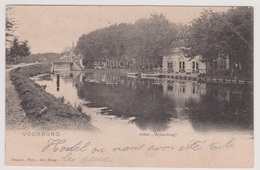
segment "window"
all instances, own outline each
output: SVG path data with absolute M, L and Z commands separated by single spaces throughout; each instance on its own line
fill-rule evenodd
M 220 60 L 219 65 L 219 69 L 222 70 L 226 69 L 226 64 L 225 60 Z
M 185 93 L 185 85 L 181 85 L 179 89 L 180 91 L 180 93 Z
M 167 68 L 169 69 L 173 69 L 173 63 L 172 62 L 168 62 Z
M 179 72 L 184 73 L 185 71 L 185 61 L 180 61 L 179 64 Z
M 196 86 L 193 86 L 193 94 L 197 93 L 196 92 Z
M 173 86 L 167 86 L 167 91 L 173 91 Z
M 192 62 L 192 66 L 193 70 L 195 70 L 199 69 L 199 63 L 197 62 Z
M 180 61 L 179 64 L 179 68 L 181 69 L 185 69 L 185 62 L 184 61 Z

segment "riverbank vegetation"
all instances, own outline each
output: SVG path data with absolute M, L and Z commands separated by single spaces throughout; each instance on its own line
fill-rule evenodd
M 21 101 L 21 105 L 25 112 L 26 112 L 26 116 L 31 124 L 36 127 L 44 128 L 49 129 L 67 128 L 72 129 L 89 129 L 92 127 L 89 122 L 91 117 L 84 113 L 80 112 L 70 105 L 66 105 L 61 101 L 45 91 L 44 87 L 42 87 L 30 80 L 30 77 L 50 72 L 50 65 L 44 65 L 34 65 L 23 67 L 19 67 L 15 69 L 10 72 L 10 76 L 12 83 L 13 83 Z

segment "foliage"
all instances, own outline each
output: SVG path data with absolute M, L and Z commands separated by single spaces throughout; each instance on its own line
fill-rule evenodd
M 61 56 L 62 58 L 61 54 L 57 53 L 49 52 L 47 53 L 42 53 L 32 54 L 25 58 L 27 59 L 23 60 L 30 63 L 39 62 L 47 62 L 51 63 L 52 62 L 59 61 L 60 59 Z
M 10 47 L 12 42 L 13 36 L 14 38 L 13 34 L 15 27 L 15 22 L 13 18 L 12 17 L 12 7 L 7 6 L 6 9 L 5 27 L 5 46 L 6 60 L 8 61 L 10 58 Z
M 29 45 L 27 40 L 23 41 L 20 45 L 20 54 L 19 55 L 23 57 L 28 56 L 31 54 Z
M 173 26 L 164 15 L 152 14 L 150 18 L 146 19 L 143 18 L 136 21 L 135 24 L 128 24 L 124 23 L 111 25 L 111 26 L 96 30 L 91 32 L 86 35 L 82 35 L 79 39 L 76 47 L 76 51 L 82 53 L 84 57 L 84 64 L 90 67 L 92 67 L 95 61 L 116 60 L 121 61 L 125 63 L 130 61 L 134 59 L 140 65 L 149 62 L 157 65 L 161 65 L 161 59 L 164 53 L 168 48 L 172 41 L 174 40 L 176 32 Z
M 199 18 L 193 20 L 191 25 L 189 29 L 191 34 L 186 38 L 187 49 L 185 50 L 188 56 L 202 55 L 203 59 L 207 61 L 211 61 L 219 57 L 229 56 L 230 61 L 231 69 L 233 69 L 235 64 L 241 64 L 243 69 L 247 75 L 252 75 L 253 65 L 253 7 L 236 7 L 232 8 L 225 12 L 214 12 L 210 10 L 204 10 Z
M 29 44 L 28 46 L 28 41 L 19 42 L 18 38 L 16 37 L 15 37 L 11 45 L 9 56 L 10 56 L 10 60 L 13 61 L 17 59 L 17 57 L 25 57 L 30 55 L 31 54 Z
M 6 10 L 6 21 L 5 25 L 6 33 L 5 32 L 6 38 L 6 46 L 10 46 L 9 45 L 11 42 L 11 38 L 13 37 L 13 33 L 15 28 L 15 22 L 13 18 L 12 17 L 12 7 L 7 7 Z
M 6 41 L 6 45 L 5 49 L 6 55 L 6 61 L 9 62 L 16 62 L 18 56 L 19 57 L 25 57 L 30 55 L 31 54 L 29 45 L 27 40 L 20 42 L 19 41 L 18 37 L 15 37 L 14 35 L 14 31 L 17 26 L 15 20 L 15 18 L 13 18 L 13 9 L 11 6 L 7 6 L 6 9 L 6 18 L 5 27 L 6 31 L 5 35 Z

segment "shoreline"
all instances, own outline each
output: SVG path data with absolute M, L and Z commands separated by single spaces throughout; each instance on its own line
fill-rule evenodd
M 31 80 L 30 81 L 30 77 L 39 75 L 41 74 L 50 73 L 50 65 L 46 64 L 33 64 L 35 65 L 23 66 L 16 66 L 13 68 L 9 68 L 11 72 L 6 71 L 6 79 L 9 78 L 10 84 L 6 83 L 6 101 L 17 102 L 12 104 L 20 105 L 16 103 L 18 102 L 21 104 L 19 109 L 22 113 L 17 114 L 15 117 L 20 117 L 17 121 L 12 112 L 12 105 L 7 105 L 6 110 L 6 119 L 11 121 L 6 121 L 6 127 L 9 129 L 23 129 L 29 127 L 46 130 L 71 129 L 80 130 L 93 130 L 96 128 L 91 125 L 90 121 L 91 117 L 88 115 L 79 111 L 75 108 L 69 105 L 64 104 L 61 100 L 56 98 L 52 95 L 46 92 L 44 88 L 38 85 Z M 11 84 L 12 87 L 18 97 L 17 101 L 13 101 L 9 94 L 11 90 L 7 90 Z M 22 127 L 17 127 L 17 125 L 21 125 Z
M 141 72 L 137 70 L 117 69 L 91 69 L 87 68 L 89 69 L 85 69 L 81 70 L 84 72 L 91 73 L 99 73 L 112 74 L 125 75 L 127 74 L 140 75 L 138 74 L 143 75 L 149 77 L 167 78 L 180 79 L 191 79 L 203 81 L 211 81 L 211 79 L 217 83 L 230 82 L 236 84 L 241 84 L 241 82 L 245 83 L 245 82 L 249 84 L 253 84 L 253 80 L 251 79 L 247 79 L 239 78 L 239 79 L 232 77 L 228 76 L 208 75 L 202 75 L 204 76 L 199 75 L 187 74 L 163 73 L 154 73 L 150 71 L 147 71 Z

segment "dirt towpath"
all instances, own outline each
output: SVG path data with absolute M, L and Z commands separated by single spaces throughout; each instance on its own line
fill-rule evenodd
M 28 127 L 29 123 L 26 117 L 25 111 L 22 108 L 20 102 L 21 102 L 13 84 L 12 85 L 12 81 L 10 79 L 10 74 L 9 76 L 10 71 L 18 67 L 29 66 L 27 65 L 32 65 L 35 63 L 26 64 L 22 63 L 24 64 L 15 65 L 11 66 L 7 66 L 5 70 L 5 119 L 6 129 L 25 129 Z

